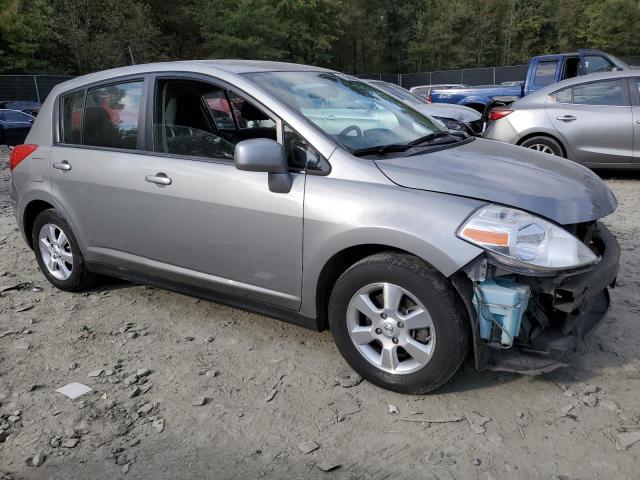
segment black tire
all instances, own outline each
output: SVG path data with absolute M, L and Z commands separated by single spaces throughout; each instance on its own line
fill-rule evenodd
M 557 156 L 565 158 L 564 150 L 561 145 L 558 141 L 551 137 L 545 136 L 534 136 L 523 141 L 520 145 L 523 147 L 538 150 L 537 146 L 542 146 L 546 147 L 552 151 L 550 152 L 544 152 L 547 153 L 552 153 Z
M 422 394 L 435 390 L 447 382 L 456 372 L 466 357 L 468 349 L 469 326 L 466 313 L 459 297 L 447 279 L 434 269 L 413 255 L 388 252 L 373 255 L 358 262 L 348 269 L 338 280 L 332 291 L 329 308 L 329 321 L 332 334 L 338 349 L 352 368 L 367 380 L 381 387 L 401 393 Z M 430 360 L 420 369 L 412 373 L 400 374 L 388 373 L 369 362 L 357 349 L 350 337 L 347 325 L 347 310 L 352 297 L 361 289 L 370 284 L 379 282 L 392 283 L 408 291 L 422 303 L 431 316 L 436 334 L 435 346 Z
M 86 264 L 72 230 L 67 222 L 62 215 L 53 209 L 48 209 L 40 213 L 35 219 L 32 231 L 32 242 L 33 248 L 40 270 L 48 281 L 60 290 L 69 291 L 77 291 L 85 289 L 92 285 L 96 277 L 87 269 Z M 64 280 L 56 278 L 48 271 L 43 258 L 39 236 L 41 228 L 48 223 L 54 224 L 62 230 L 68 239 L 71 252 L 73 256 L 73 263 L 70 277 Z

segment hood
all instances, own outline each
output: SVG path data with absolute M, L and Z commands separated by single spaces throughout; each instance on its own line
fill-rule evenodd
M 616 199 L 606 185 L 596 174 L 572 161 L 524 148 L 489 140 L 477 139 L 463 145 L 414 156 L 375 160 L 376 164 L 389 179 L 400 186 L 473 198 L 522 209 L 565 225 L 595 220 L 613 212 L 617 205 Z
M 479 120 L 481 119 L 482 115 L 474 109 L 460 105 L 450 104 L 443 104 L 438 103 L 434 104 L 426 104 L 414 105 L 414 108 L 420 112 L 430 116 L 455 119 L 464 123 L 468 123 Z

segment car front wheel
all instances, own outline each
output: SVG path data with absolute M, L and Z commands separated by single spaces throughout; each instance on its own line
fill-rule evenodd
M 395 253 L 382 253 L 365 258 L 351 267 L 339 278 L 332 292 L 329 310 L 329 320 L 332 334 L 339 350 L 353 369 L 366 379 L 379 386 L 403 393 L 422 394 L 438 388 L 453 376 L 466 356 L 468 341 L 468 321 L 461 302 L 449 282 L 440 274 L 421 260 L 411 255 Z

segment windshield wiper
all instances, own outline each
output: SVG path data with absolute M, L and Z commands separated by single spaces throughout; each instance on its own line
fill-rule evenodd
M 383 154 L 391 152 L 403 152 L 434 140 L 445 137 L 454 137 L 454 141 L 458 141 L 456 137 L 447 131 L 439 131 L 419 138 L 413 141 L 403 144 L 393 144 L 381 145 L 353 150 L 351 153 L 356 156 L 361 156 L 379 154 Z
M 357 149 L 353 150 L 351 153 L 356 156 L 360 156 L 378 154 L 382 154 L 392 152 L 403 152 L 409 149 L 414 147 L 414 145 L 408 144 L 389 144 L 385 145 L 380 145 L 376 146 Z
M 452 136 L 450 132 L 446 131 L 438 131 L 440 132 L 435 132 L 419 138 L 407 144 L 409 146 L 415 146 L 430 142 L 439 138 L 447 137 Z

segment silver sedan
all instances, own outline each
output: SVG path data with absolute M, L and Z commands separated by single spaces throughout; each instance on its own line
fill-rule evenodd
M 591 168 L 640 168 L 640 69 L 621 72 L 611 72 L 570 79 L 550 86 L 521 99 L 510 105 L 492 110 L 489 115 L 489 123 L 484 137 L 514 144 L 577 161 Z

